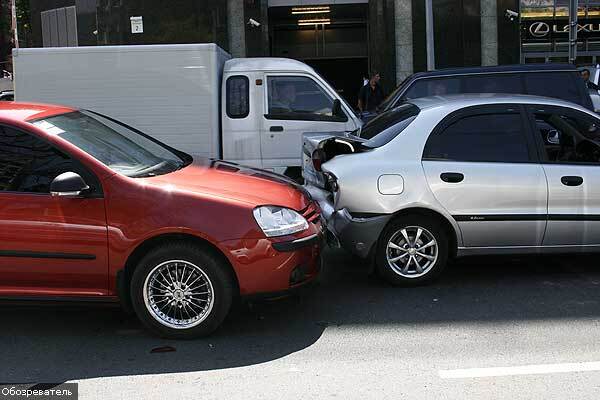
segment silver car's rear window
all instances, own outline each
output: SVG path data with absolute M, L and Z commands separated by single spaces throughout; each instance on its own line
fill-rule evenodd
M 361 144 L 366 147 L 373 148 L 380 147 L 388 143 L 412 123 L 421 110 L 418 107 L 410 103 L 405 103 L 400 106 L 385 112 L 370 121 L 361 128 L 359 136 L 367 141 Z

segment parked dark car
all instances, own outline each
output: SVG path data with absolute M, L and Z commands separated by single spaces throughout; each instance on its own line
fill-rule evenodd
M 396 107 L 405 101 L 417 98 L 441 95 L 476 93 L 493 93 L 526 94 L 555 98 L 573 102 L 591 110 L 594 108 L 589 92 L 580 76 L 579 70 L 572 64 L 540 64 L 510 65 L 487 67 L 474 67 L 443 69 L 427 72 L 415 73 L 403 81 L 388 97 L 379 107 L 379 113 Z

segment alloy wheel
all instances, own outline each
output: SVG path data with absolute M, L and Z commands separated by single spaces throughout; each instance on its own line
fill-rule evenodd
M 143 288 L 144 303 L 153 318 L 163 325 L 175 329 L 188 329 L 196 326 L 203 322 L 209 315 L 214 305 L 214 291 L 212 283 L 204 271 L 199 267 L 187 261 L 177 260 L 170 260 L 157 265 L 146 277 Z
M 435 238 L 427 229 L 417 226 L 407 226 L 395 232 L 387 243 L 386 254 L 388 264 L 394 273 L 406 278 L 418 278 L 428 273 L 436 263 L 438 256 L 438 244 Z

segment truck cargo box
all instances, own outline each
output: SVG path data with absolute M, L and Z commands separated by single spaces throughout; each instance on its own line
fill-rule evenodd
M 62 48 L 25 48 L 14 50 L 15 84 L 15 101 L 59 104 L 88 109 L 116 118 L 176 148 L 197 156 L 210 157 L 221 157 L 220 134 L 220 90 L 223 65 L 231 56 L 214 44 L 184 44 L 180 45 L 101 46 Z

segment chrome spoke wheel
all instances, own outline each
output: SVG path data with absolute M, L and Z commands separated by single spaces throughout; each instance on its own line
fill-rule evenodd
M 153 318 L 163 325 L 175 329 L 188 329 L 196 326 L 203 322 L 209 315 L 214 305 L 214 291 L 212 283 L 204 271 L 199 267 L 189 262 L 180 260 L 170 260 L 157 265 L 146 277 L 143 288 L 144 303 Z
M 407 226 L 397 231 L 393 234 L 388 242 L 386 249 L 387 262 L 394 273 L 406 278 L 417 278 L 427 274 L 436 263 L 438 256 L 438 244 L 435 238 L 427 229 L 417 226 Z

